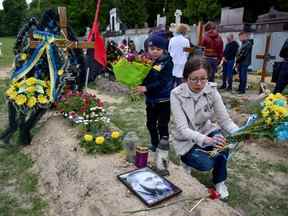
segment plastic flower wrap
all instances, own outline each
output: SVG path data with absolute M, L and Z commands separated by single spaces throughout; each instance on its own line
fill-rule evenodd
M 152 62 L 149 58 L 144 55 L 137 55 L 127 54 L 129 55 L 124 58 L 120 58 L 120 59 L 117 63 L 113 64 L 113 69 L 117 81 L 129 87 L 134 87 L 142 84 L 143 80 L 145 79 L 149 72 L 152 67 Z
M 8 100 L 12 102 L 14 104 L 19 108 L 23 110 L 27 110 L 39 107 L 41 107 L 49 105 L 50 101 L 50 84 L 47 82 L 32 77 L 18 82 L 12 82 L 9 87 L 6 91 L 5 94 Z
M 265 98 L 262 104 L 261 111 L 257 115 L 257 119 L 254 119 L 253 123 L 241 128 L 241 129 L 231 137 L 238 137 L 238 138 L 247 136 L 251 136 L 257 138 L 264 137 L 269 138 L 273 140 L 278 139 L 284 140 L 281 137 L 286 137 L 286 132 L 284 136 L 285 127 L 287 130 L 288 118 L 288 107 L 287 98 L 279 93 L 275 94 L 271 94 Z M 279 137 L 279 134 L 283 134 L 281 135 Z

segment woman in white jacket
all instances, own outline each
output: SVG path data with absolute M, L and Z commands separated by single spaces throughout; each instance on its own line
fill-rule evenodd
M 228 190 L 224 183 L 227 177 L 227 169 L 226 165 L 229 152 L 226 150 L 212 158 L 207 152 L 216 148 L 222 148 L 227 143 L 222 133 L 222 129 L 228 133 L 232 133 L 238 130 L 238 126 L 233 122 L 229 116 L 222 100 L 221 96 L 217 90 L 216 83 L 208 83 L 208 75 L 211 69 L 207 61 L 203 58 L 193 58 L 186 63 L 183 76 L 185 81 L 171 92 L 171 110 L 175 120 L 176 126 L 174 135 L 175 139 L 174 146 L 176 153 L 181 156 L 181 160 L 185 164 L 201 171 L 208 171 L 213 169 L 213 182 L 217 191 L 220 193 L 222 199 L 228 198 Z
M 174 66 L 173 68 L 174 86 L 177 86 L 181 84 L 183 79 L 183 73 L 184 67 L 188 57 L 189 53 L 184 51 L 184 48 L 186 48 L 190 47 L 190 43 L 188 39 L 185 36 L 189 29 L 188 25 L 184 24 L 179 24 L 176 28 L 176 32 L 174 37 L 170 39 L 169 46 L 168 50 L 172 58 Z

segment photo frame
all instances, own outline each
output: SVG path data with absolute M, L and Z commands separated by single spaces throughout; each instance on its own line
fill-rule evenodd
M 182 190 L 171 182 L 165 178 L 159 175 L 147 166 L 143 168 L 134 170 L 121 174 L 117 176 L 120 181 L 140 199 L 143 203 L 149 207 L 156 205 L 163 201 L 175 196 L 182 192 Z

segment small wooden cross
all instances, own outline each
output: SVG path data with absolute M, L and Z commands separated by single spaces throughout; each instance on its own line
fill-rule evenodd
M 58 7 L 58 11 L 60 19 L 60 21 L 59 25 L 61 30 L 61 34 L 63 35 L 64 39 L 62 40 L 56 40 L 55 43 L 58 47 L 63 48 L 79 48 L 81 49 L 94 48 L 94 42 L 86 42 L 70 41 L 67 37 L 68 32 L 67 31 L 67 24 L 66 7 Z M 35 48 L 42 42 L 35 40 L 30 40 L 30 46 L 31 48 Z
M 271 44 L 271 34 L 269 34 L 268 36 L 267 34 L 265 48 L 264 54 L 258 54 L 256 55 L 256 59 L 262 59 L 263 61 L 261 72 L 261 82 L 265 82 L 265 79 L 267 74 L 266 71 L 267 73 L 266 66 L 267 68 L 267 63 L 271 60 L 275 59 L 275 56 L 271 56 L 269 53 L 269 51 Z
M 275 56 L 271 56 L 269 53 L 269 51 L 271 44 L 271 34 L 268 34 L 266 38 L 266 41 L 264 54 L 258 54 L 256 55 L 256 59 L 263 59 L 263 62 L 261 72 L 260 89 L 260 93 L 266 92 L 267 88 L 265 84 L 265 80 L 267 73 L 267 69 L 266 71 L 267 65 L 267 63 L 271 60 L 275 59 Z

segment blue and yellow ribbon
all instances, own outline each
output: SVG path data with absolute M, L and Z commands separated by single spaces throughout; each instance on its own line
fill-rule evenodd
M 62 38 L 58 36 L 48 32 L 39 31 L 35 31 L 34 33 L 33 31 L 33 38 L 43 41 L 39 44 L 38 44 L 28 61 L 23 64 L 18 68 L 14 68 L 11 73 L 11 78 L 13 81 L 17 81 L 24 77 L 26 74 L 30 72 L 40 59 L 44 53 L 45 51 L 47 58 L 49 67 L 50 81 L 50 92 L 51 97 L 50 98 L 50 102 L 54 102 L 57 98 L 56 84 L 58 80 L 58 71 L 56 59 L 55 55 L 53 51 L 52 43 L 53 43 L 57 40 L 61 40 Z

